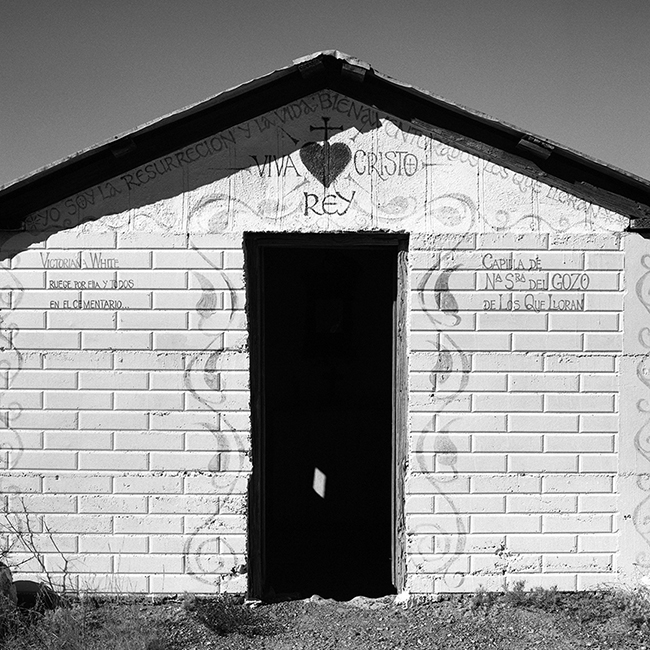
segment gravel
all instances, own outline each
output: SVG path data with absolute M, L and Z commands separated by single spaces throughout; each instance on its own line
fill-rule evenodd
M 210 617 L 210 600 L 196 599 L 189 603 L 173 602 L 147 607 L 152 620 L 165 636 L 160 645 L 152 644 L 146 650 L 203 650 L 215 648 L 233 650 L 324 650 L 328 649 L 383 650 L 413 649 L 432 650 L 544 650 L 573 650 L 583 648 L 593 650 L 650 650 L 650 638 L 647 624 L 634 623 L 625 616 L 587 617 L 575 614 L 582 606 L 561 607 L 553 612 L 501 603 L 479 606 L 468 596 L 405 606 L 393 603 L 395 596 L 373 599 L 358 597 L 344 603 L 314 596 L 310 599 L 272 604 L 242 605 L 240 614 L 235 614 L 226 626 L 218 609 Z M 572 603 L 581 596 L 569 594 Z

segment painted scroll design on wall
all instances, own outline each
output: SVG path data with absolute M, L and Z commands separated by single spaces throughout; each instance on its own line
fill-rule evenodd
M 637 476 L 637 487 L 646 495 L 636 507 L 632 518 L 635 529 L 645 542 L 647 549 L 637 554 L 635 562 L 639 567 L 650 568 L 650 473 L 646 472 Z M 645 397 L 637 401 L 637 410 L 646 420 L 636 433 L 634 440 L 635 450 L 650 464 L 650 401 Z M 644 326 L 639 330 L 638 339 L 642 347 L 648 350 L 637 363 L 637 376 L 646 389 L 650 389 L 650 327 Z M 650 314 L 650 255 L 642 255 L 641 264 L 645 271 L 637 282 L 635 287 L 637 296 L 646 311 Z
M 19 432 L 14 426 L 19 420 L 23 410 L 23 406 L 12 398 L 10 389 L 13 382 L 24 366 L 23 354 L 15 347 L 14 338 L 18 330 L 17 325 L 11 321 L 11 311 L 19 305 L 24 294 L 24 288 L 12 272 L 6 269 L 0 269 L 2 279 L 0 289 L 0 345 L 2 349 L 0 353 L 0 378 L 2 385 L 0 392 L 0 405 L 5 428 L 1 431 L 0 448 L 0 472 L 8 472 L 17 465 L 25 449 Z M 0 476 L 0 494 L 16 493 L 20 491 L 16 486 L 12 486 L 6 479 Z
M 223 535 L 219 535 L 219 516 L 226 512 L 232 515 L 232 511 L 228 506 L 228 499 L 233 495 L 240 472 L 236 471 L 221 472 L 220 447 L 221 424 L 233 429 L 224 413 L 219 408 L 226 400 L 222 390 L 220 371 L 223 356 L 227 353 L 224 342 L 225 330 L 213 336 L 214 330 L 208 329 L 210 318 L 218 312 L 219 296 L 211 281 L 201 273 L 194 272 L 201 287 L 201 295 L 195 309 L 199 319 L 199 329 L 212 338 L 202 351 L 186 359 L 183 381 L 188 394 L 205 408 L 206 413 L 219 415 L 219 427 L 207 418 L 199 424 L 213 435 L 217 451 L 209 462 L 206 470 L 213 474 L 212 481 L 219 496 L 215 498 L 215 511 L 191 532 L 183 548 L 185 572 L 204 584 L 218 586 L 225 575 L 236 576 L 239 567 L 245 567 L 245 559 L 238 555 Z M 219 272 L 228 290 L 230 302 L 229 326 L 231 324 L 238 306 L 236 294 L 226 273 L 216 267 L 206 255 L 190 242 L 191 247 L 215 270 Z M 233 479 L 224 486 L 218 479 L 229 473 Z M 232 568 L 225 570 L 225 555 L 230 556 Z M 240 452 L 242 459 L 247 451 L 243 446 L 238 444 L 235 450 Z M 214 550 L 218 543 L 218 553 Z
M 424 275 L 417 289 L 419 304 L 437 333 L 436 338 L 437 356 L 436 363 L 429 376 L 434 409 L 439 412 L 463 394 L 469 381 L 470 359 L 460 348 L 447 330 L 459 325 L 461 321 L 457 301 L 449 287 L 450 279 L 459 266 L 446 266 L 446 256 L 442 256 Z M 435 413 L 426 429 L 416 438 L 415 455 L 418 464 L 414 471 L 422 472 L 434 489 L 436 494 L 444 500 L 453 516 L 453 527 L 446 527 L 436 524 L 435 528 L 444 541 L 439 564 L 432 570 L 437 574 L 442 574 L 442 581 L 449 587 L 458 588 L 465 582 L 465 574 L 453 573 L 453 566 L 465 550 L 467 533 L 462 516 L 452 497 L 448 486 L 458 481 L 457 460 L 457 448 L 448 434 L 448 428 L 455 420 L 451 421 L 448 426 L 436 432 Z M 426 439 L 435 435 L 434 467 L 429 466 L 423 453 Z M 424 293 L 437 273 L 434 289 L 437 311 L 427 308 Z M 419 548 L 419 554 L 424 555 L 426 550 Z

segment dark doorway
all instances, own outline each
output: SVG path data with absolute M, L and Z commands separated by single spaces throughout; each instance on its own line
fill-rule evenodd
M 258 441 L 260 530 L 257 536 L 261 561 L 261 595 L 323 596 L 346 600 L 356 595 L 379 596 L 394 592 L 392 567 L 394 514 L 393 509 L 394 349 L 398 246 L 318 245 L 318 238 L 311 237 L 309 246 L 300 246 L 300 237 L 288 245 L 281 240 L 258 249 L 257 309 L 258 331 L 257 352 L 252 356 L 260 368 L 253 390 L 258 412 L 253 433 L 263 439 Z

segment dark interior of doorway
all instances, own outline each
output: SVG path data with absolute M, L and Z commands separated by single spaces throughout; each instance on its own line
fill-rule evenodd
M 394 247 L 333 248 L 266 247 L 262 256 L 261 293 L 264 433 L 263 536 L 265 563 L 263 591 L 268 598 L 281 593 L 303 598 L 314 594 L 344 600 L 359 595 L 374 597 L 396 592 L 391 580 L 391 508 L 393 340 L 393 307 L 396 289 L 397 252 Z

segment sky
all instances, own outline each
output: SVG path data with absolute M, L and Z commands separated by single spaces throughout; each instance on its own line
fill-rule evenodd
M 297 58 L 326 49 L 336 49 L 366 61 L 379 72 L 564 145 L 643 178 L 650 179 L 650 0 L 429 0 L 273 0 L 0 0 L 0 186 L 84 149 L 222 91 L 291 64 Z

